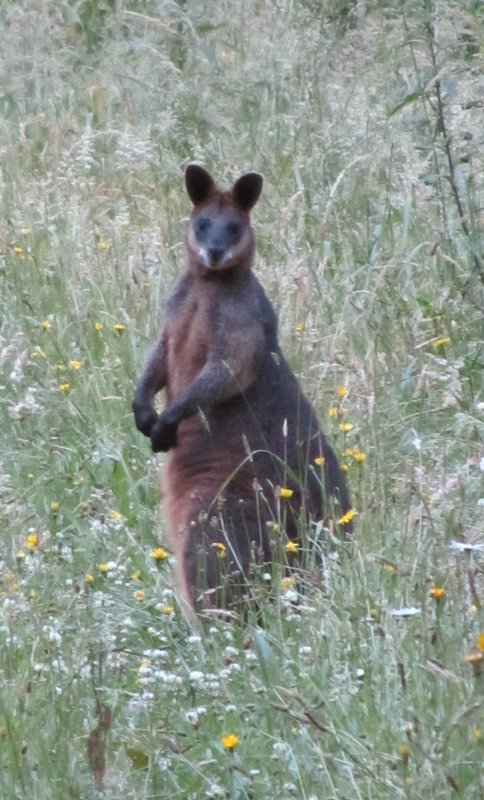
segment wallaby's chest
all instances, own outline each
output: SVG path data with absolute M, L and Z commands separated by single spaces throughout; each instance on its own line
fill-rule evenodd
M 252 369 L 252 362 L 259 362 L 264 344 L 264 316 L 261 312 L 260 299 L 252 281 L 236 281 L 196 280 L 188 273 L 175 287 L 167 303 L 164 339 L 167 354 L 168 374 L 167 388 L 169 402 L 186 390 L 209 360 L 223 359 L 238 368 L 243 362 L 245 370 Z

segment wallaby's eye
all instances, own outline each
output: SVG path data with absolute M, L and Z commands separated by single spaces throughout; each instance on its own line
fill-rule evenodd
M 242 227 L 239 222 L 232 221 L 227 224 L 227 231 L 230 236 L 235 239 L 236 238 L 240 235 L 242 228 Z
M 195 229 L 197 234 L 201 234 L 206 233 L 210 226 L 210 220 L 206 218 L 202 217 L 196 220 L 195 225 Z

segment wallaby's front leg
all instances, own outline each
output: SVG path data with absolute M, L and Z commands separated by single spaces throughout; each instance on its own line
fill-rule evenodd
M 189 388 L 166 410 L 160 415 L 151 432 L 152 448 L 154 452 L 169 450 L 177 445 L 177 428 L 181 421 L 195 414 L 200 410 L 206 410 L 211 406 L 245 390 L 255 376 L 253 370 L 248 369 L 243 360 L 235 367 L 232 362 L 225 361 L 221 358 L 214 358 L 209 360 L 197 376 Z
M 137 386 L 132 406 L 137 427 L 145 436 L 150 437 L 159 417 L 153 406 L 153 398 L 166 384 L 167 379 L 166 360 L 166 353 L 163 335 L 152 352 L 147 365 Z

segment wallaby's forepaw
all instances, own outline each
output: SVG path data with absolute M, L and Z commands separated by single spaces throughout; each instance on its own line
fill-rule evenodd
M 141 408 L 134 406 L 135 423 L 139 431 L 143 433 L 145 436 L 150 437 L 153 429 L 158 419 L 158 415 L 154 409 L 150 406 Z
M 164 415 L 161 415 L 152 429 L 151 434 L 151 442 L 153 452 L 167 451 L 177 445 L 177 424 L 165 421 Z

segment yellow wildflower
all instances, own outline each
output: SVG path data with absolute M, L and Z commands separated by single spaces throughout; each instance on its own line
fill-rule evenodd
M 323 466 L 325 462 L 325 458 L 323 456 L 319 456 L 315 458 L 314 459 L 314 463 L 318 466 Z
M 391 575 L 395 575 L 396 573 L 396 568 L 391 564 L 385 564 L 385 568 L 384 566 L 386 572 Z
M 477 640 L 477 646 L 479 650 L 483 653 L 484 653 L 484 632 L 478 635 Z
M 444 588 L 442 587 L 432 587 L 429 594 L 431 598 L 438 601 L 444 598 L 445 594 L 446 593 Z
M 282 499 L 290 499 L 293 495 L 293 490 L 289 488 L 285 487 L 279 487 L 278 490 L 278 496 Z
M 297 323 L 295 327 L 295 331 L 298 333 L 300 333 L 304 331 L 304 323 Z
M 97 247 L 102 250 L 104 250 L 108 249 L 110 245 L 106 241 L 102 240 L 99 240 L 97 243 Z
M 221 742 L 225 750 L 232 751 L 238 746 L 239 740 L 239 735 L 231 733 L 221 737 Z
M 295 577 L 293 576 L 288 576 L 281 579 L 281 588 L 284 592 L 289 590 L 293 588 L 295 584 Z
M 101 574 L 105 575 L 108 571 L 108 567 L 106 563 L 100 563 L 98 566 L 98 570 Z
M 339 410 L 337 407 L 333 406 L 328 409 L 328 415 L 332 418 L 337 418 L 339 415 Z
M 294 540 L 290 540 L 285 546 L 286 553 L 291 554 L 296 554 L 299 548 L 299 544 L 295 541 Z
M 119 512 L 114 510 L 110 510 L 107 515 L 109 519 L 114 521 L 118 521 L 123 519 L 123 515 Z
M 39 541 L 38 535 L 34 532 L 33 532 L 29 534 L 27 538 L 26 543 L 27 548 L 31 551 L 35 551 L 38 547 Z
M 13 252 L 17 255 L 19 255 L 23 253 L 23 251 L 22 247 L 18 246 L 14 246 L 13 248 Z
M 340 464 L 340 470 L 344 472 L 347 472 L 349 468 L 347 464 Z
M 96 332 L 100 332 L 103 328 L 104 327 L 103 323 L 97 321 L 97 322 L 94 323 L 94 329 Z
M 48 320 L 44 320 L 41 324 L 41 328 L 45 331 L 47 331 L 51 330 L 52 326 L 52 323 Z
M 173 606 L 165 605 L 166 606 L 161 606 L 160 610 L 160 614 L 168 616 L 174 613 L 174 608 Z
M 438 349 L 444 347 L 448 342 L 449 344 L 450 338 L 447 336 L 442 336 L 444 337 L 440 337 L 433 341 L 433 346 Z
M 211 544 L 211 546 L 217 550 L 217 554 L 220 559 L 221 559 L 225 558 L 226 554 L 226 547 L 224 543 L 222 542 L 216 542 Z
M 20 234 L 24 236 L 28 235 L 31 231 L 31 229 L 27 227 L 24 227 L 20 228 Z
M 86 573 L 84 578 L 87 585 L 91 586 L 92 584 L 93 586 L 94 580 L 95 580 L 93 575 L 89 573 Z
M 347 422 L 343 423 L 340 423 L 339 428 L 341 432 L 346 433 L 350 431 L 354 428 L 354 424 Z
M 83 363 L 79 360 L 74 359 L 69 361 L 69 365 L 71 369 L 78 370 L 81 368 L 82 364 Z
M 473 730 L 473 734 L 474 738 L 479 739 L 481 738 L 482 734 L 481 730 L 479 728 L 476 728 Z
M 32 359 L 33 358 L 45 358 L 46 356 L 45 352 L 44 352 L 40 346 L 36 346 L 31 354 Z
M 50 504 L 50 512 L 54 514 L 58 512 L 60 505 L 58 501 L 52 501 Z
M 352 519 L 356 516 L 357 512 L 353 509 L 350 509 L 338 519 L 338 524 L 343 525 L 347 524 L 352 521 Z
M 400 755 L 405 764 L 407 764 L 410 756 L 410 750 L 408 746 L 409 745 L 402 745 L 399 749 Z
M 162 561 L 168 558 L 169 557 L 169 553 L 162 547 L 158 547 L 153 549 L 150 551 L 150 556 L 156 561 Z
M 120 323 L 115 323 L 113 326 L 114 330 L 116 330 L 119 334 L 125 331 L 126 327 L 124 324 Z
M 135 570 L 131 575 L 131 580 L 133 581 L 137 581 L 141 580 L 141 571 L 139 570 Z
M 338 396 L 342 398 L 343 396 L 344 398 L 347 393 L 347 389 L 343 386 L 337 386 L 336 388 L 336 392 Z
M 353 452 L 352 456 L 355 462 L 359 463 L 363 463 L 366 459 L 367 457 L 365 453 L 357 450 Z
M 66 395 L 69 393 L 70 389 L 70 384 L 66 382 L 59 385 L 58 390 L 59 388 L 59 391 Z
M 145 596 L 145 592 L 142 590 L 138 590 L 134 592 L 134 596 L 133 594 L 135 600 L 140 601 L 144 600 Z

